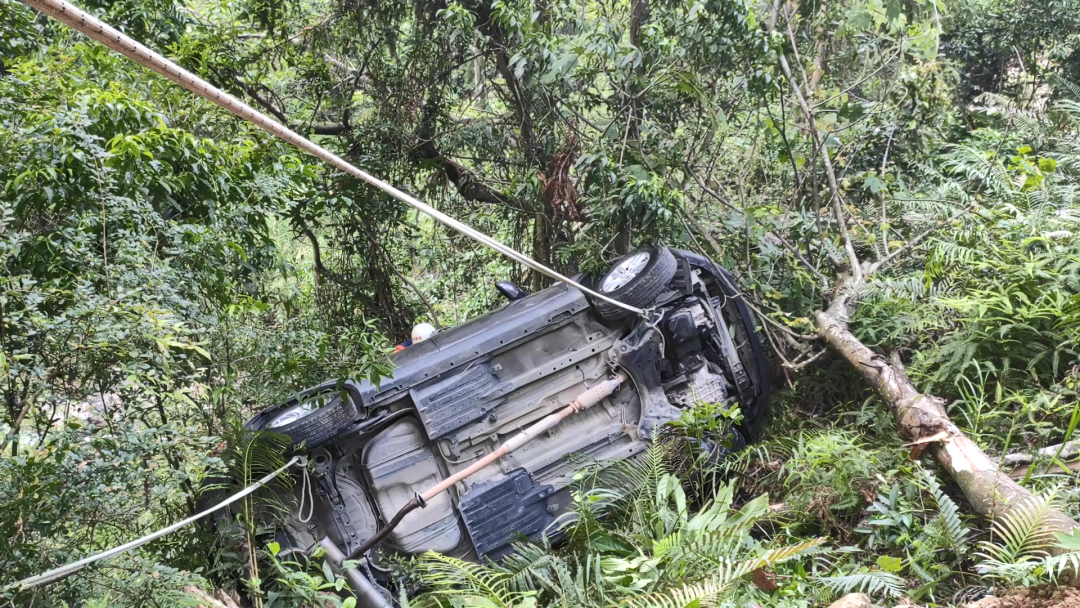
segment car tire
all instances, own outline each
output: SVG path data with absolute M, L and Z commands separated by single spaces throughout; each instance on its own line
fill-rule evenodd
M 353 399 L 348 394 L 324 392 L 327 403 L 301 416 L 294 421 L 275 427 L 273 421 L 320 394 L 316 394 L 302 399 L 294 399 L 276 407 L 265 410 L 252 419 L 246 426 L 250 430 L 262 430 L 289 436 L 294 447 L 302 446 L 306 451 L 327 443 L 339 434 L 343 428 L 355 421 L 357 417 L 357 410 Z
M 613 299 L 638 308 L 648 307 L 666 288 L 676 273 L 677 267 L 676 259 L 668 248 L 648 245 L 631 252 L 616 262 L 595 284 L 596 291 Z M 632 312 L 599 298 L 592 298 L 591 304 L 599 317 L 606 321 L 618 321 L 630 316 Z M 644 254 L 648 254 L 649 258 L 639 269 L 624 267 Z M 633 272 L 632 276 L 615 276 L 619 273 Z

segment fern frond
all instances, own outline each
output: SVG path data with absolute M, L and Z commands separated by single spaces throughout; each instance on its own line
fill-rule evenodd
M 693 567 L 700 564 L 716 564 L 731 556 L 738 548 L 743 539 L 744 530 L 732 528 L 711 532 L 698 534 L 691 538 L 685 538 L 683 533 L 678 532 L 661 540 L 655 547 L 653 555 L 669 559 L 674 569 L 681 570 Z
M 236 492 L 251 485 L 256 480 L 263 477 L 284 466 L 291 440 L 288 436 L 267 431 L 253 432 L 242 430 L 237 433 L 227 437 L 229 446 L 223 455 L 228 473 L 225 477 L 203 485 L 200 492 Z M 250 525 L 254 525 L 256 511 L 263 511 L 272 516 L 288 513 L 290 509 L 288 502 L 294 499 L 291 492 L 294 480 L 291 475 L 280 475 L 259 494 L 247 497 L 239 506 Z
M 532 543 L 515 544 L 514 551 L 502 558 L 501 563 L 497 566 L 503 573 L 507 575 L 506 584 L 509 589 L 516 591 L 526 591 L 536 587 L 536 583 L 545 581 L 553 561 L 559 558 L 551 553 L 550 548 Z
M 1068 573 L 1075 574 L 1080 573 L 1080 551 L 1074 551 L 1059 555 L 1048 557 L 1043 561 L 1049 578 L 1055 581 L 1062 573 Z
M 585 585 L 581 584 L 583 573 L 580 563 L 576 564 L 576 572 L 572 572 L 568 563 L 564 560 L 558 559 L 553 562 L 551 570 L 557 585 L 553 589 L 560 603 L 566 607 L 587 605 L 589 603 L 586 598 L 587 592 Z
M 997 159 L 988 158 L 983 151 L 966 144 L 957 144 L 951 147 L 951 152 L 944 155 L 942 165 L 952 173 L 968 180 L 981 183 L 990 191 L 1000 196 L 1006 196 L 1012 194 L 1015 190 L 1011 175 Z
M 1006 582 L 1008 586 L 1026 580 L 1030 580 L 1037 571 L 1045 568 L 1044 560 L 1026 556 L 1016 561 L 1004 561 L 991 558 L 983 559 L 976 567 L 977 572 L 990 579 L 995 579 Z
M 593 514 L 597 516 L 610 511 L 627 512 L 631 506 L 655 492 L 659 481 L 664 475 L 669 473 L 667 465 L 670 448 L 663 442 L 655 441 L 638 457 L 617 461 L 604 468 L 597 465 L 577 482 L 578 488 L 598 499 L 592 503 Z
M 685 608 L 696 603 L 702 606 L 714 604 L 716 599 L 727 590 L 740 578 L 753 570 L 748 561 L 737 563 L 724 561 L 709 578 L 701 582 L 690 584 L 660 592 L 656 592 L 630 598 L 623 604 L 629 608 Z
M 508 608 L 516 603 L 524 594 L 512 591 L 506 586 L 510 575 L 494 568 L 429 551 L 417 561 L 417 569 L 424 583 L 434 588 L 430 595 L 448 597 L 482 598 L 494 606 Z
M 1074 95 L 1079 99 L 1065 99 L 1057 101 L 1053 106 L 1053 110 L 1066 114 L 1075 122 L 1080 122 L 1080 97 L 1080 87 L 1077 87 L 1077 91 Z M 1071 83 L 1067 83 L 1069 87 L 1076 87 L 1077 85 Z
M 934 240 L 935 247 L 931 254 L 935 261 L 939 261 L 946 265 L 970 265 L 983 254 L 980 250 L 960 244 L 951 240 Z
M 826 540 L 823 538 L 816 538 L 796 544 L 770 550 L 758 557 L 747 562 L 751 565 L 751 570 L 768 567 L 788 560 L 822 544 Z
M 1002 542 L 1001 546 L 988 541 L 981 542 L 982 556 L 1005 563 L 1017 563 L 1033 557 L 1040 558 L 1048 554 L 1047 549 L 1053 543 L 1053 529 L 1048 524 L 1048 519 L 1054 507 L 1056 492 L 1052 490 L 1044 495 L 1029 497 L 1012 507 L 1007 514 L 994 520 L 991 530 Z
M 963 522 L 956 504 L 950 497 L 943 492 L 935 476 L 929 471 L 924 471 L 924 479 L 932 494 L 950 541 L 957 555 L 963 554 L 967 548 L 967 538 L 970 533 L 970 528 Z
M 823 578 L 822 582 L 832 591 L 836 594 L 845 594 L 855 592 L 860 592 L 872 595 L 880 594 L 889 597 L 901 597 L 905 592 L 905 581 L 895 574 L 879 571 L 874 571 Z

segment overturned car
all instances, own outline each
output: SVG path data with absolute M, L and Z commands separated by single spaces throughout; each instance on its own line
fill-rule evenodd
M 353 570 L 349 581 L 363 589 L 361 604 L 386 605 L 380 582 L 388 577 L 379 553 L 415 554 L 430 550 L 469 559 L 500 558 L 521 535 L 536 538 L 568 505 L 576 453 L 601 462 L 633 457 L 643 451 L 660 427 L 697 402 L 738 403 L 744 416 L 727 441 L 737 447 L 755 438 L 766 418 L 769 389 L 762 348 L 753 317 L 726 271 L 696 253 L 648 246 L 619 259 L 602 277 L 581 279 L 593 290 L 646 311 L 641 317 L 602 300 L 592 301 L 578 289 L 560 283 L 530 296 L 506 283 L 499 286 L 509 301 L 500 309 L 437 334 L 394 355 L 392 377 L 379 383 L 330 383 L 309 389 L 292 400 L 258 413 L 246 428 L 287 434 L 309 458 L 310 484 L 295 483 L 296 502 L 308 505 L 285 518 L 277 533 L 280 545 L 304 553 L 319 545 L 342 557 L 361 558 L 363 574 Z M 440 484 L 448 488 L 425 500 L 422 493 Z M 562 411 L 555 424 L 536 427 Z M 580 397 L 587 393 L 596 397 L 582 407 Z M 516 439 L 526 428 L 533 432 L 526 440 Z

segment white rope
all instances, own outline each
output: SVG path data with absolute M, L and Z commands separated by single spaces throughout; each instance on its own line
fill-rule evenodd
M 301 460 L 301 456 L 296 456 L 283 466 L 271 473 L 217 505 L 141 538 L 83 559 L 22 580 L 5 588 L 5 590 L 16 588 L 24 589 L 52 582 L 65 577 L 95 562 L 129 551 L 175 531 L 225 507 L 249 495 Z
M 303 457 L 301 462 L 302 476 L 302 483 L 300 499 L 297 514 L 298 520 L 302 523 L 309 523 L 313 516 L 315 508 L 315 503 L 313 493 L 313 485 L 309 480 L 310 475 L 307 466 L 306 457 Z M 308 513 L 306 517 L 303 515 L 306 501 L 308 508 Z
M 22 0 L 29 5 L 176 83 L 180 86 L 246 120 L 313 156 L 323 160 L 338 169 L 362 180 L 441 223 L 499 252 L 508 257 L 556 280 L 572 286 L 594 297 L 640 315 L 644 315 L 644 310 L 624 303 L 586 287 L 459 221 L 441 212 L 374 176 L 360 169 L 193 74 L 65 0 Z

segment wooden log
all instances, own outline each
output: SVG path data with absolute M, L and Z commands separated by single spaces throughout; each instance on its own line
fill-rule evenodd
M 848 295 L 841 293 L 826 311 L 818 311 L 815 316 L 816 325 L 821 335 L 832 349 L 846 359 L 877 392 L 895 417 L 900 435 L 913 446 L 912 456 L 917 457 L 925 447 L 930 450 L 938 462 L 953 478 L 960 487 L 974 510 L 980 514 L 995 519 L 1004 516 L 1015 506 L 1033 497 L 1032 493 L 1013 480 L 950 420 L 944 408 L 944 399 L 920 393 L 907 376 L 898 360 L 891 362 L 867 347 L 847 329 L 851 303 Z M 1067 532 L 1080 527 L 1078 523 L 1060 511 L 1052 510 L 1047 516 L 1047 526 L 1053 532 Z
M 1030 471 L 1030 475 L 1058 474 L 1064 474 L 1065 472 L 1060 465 L 1051 463 L 1035 464 L 1020 465 L 1008 473 L 1013 480 L 1021 480 L 1028 476 Z M 1064 465 L 1067 469 L 1073 472 L 1080 472 L 1080 461 L 1072 461 Z
M 184 593 L 197 603 L 194 605 L 200 608 L 239 608 L 237 601 L 221 590 L 218 590 L 212 595 L 197 587 L 193 586 L 184 587 Z
M 1032 463 L 1037 458 L 1054 458 L 1067 459 L 1080 453 L 1080 441 L 1073 441 L 1068 443 L 1049 446 L 1038 450 L 1034 453 L 1016 453 L 1006 454 L 1003 459 L 1005 464 L 1010 465 L 1014 465 Z

